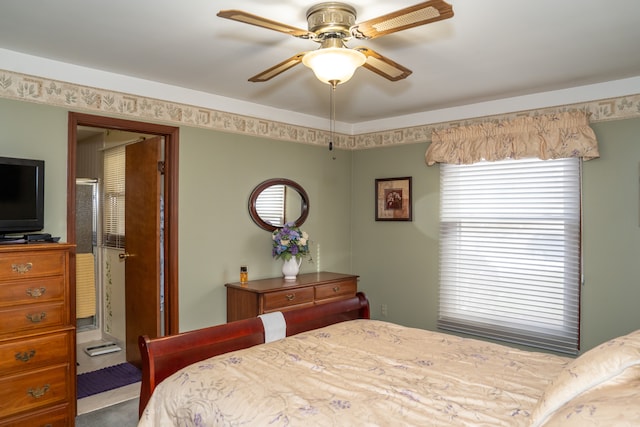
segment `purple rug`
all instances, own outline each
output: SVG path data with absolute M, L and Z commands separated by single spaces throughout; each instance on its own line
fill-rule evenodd
M 77 376 L 77 397 L 78 399 L 114 389 L 141 381 L 141 371 L 136 367 L 129 363 L 123 363 L 121 364 L 82 374 Z

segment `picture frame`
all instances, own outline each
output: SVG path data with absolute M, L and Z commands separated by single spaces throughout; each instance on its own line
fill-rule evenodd
M 412 221 L 412 177 L 400 177 L 398 178 L 385 178 L 375 179 L 375 221 Z

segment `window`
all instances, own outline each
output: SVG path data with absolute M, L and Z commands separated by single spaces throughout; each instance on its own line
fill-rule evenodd
M 125 241 L 125 160 L 125 144 L 117 147 L 109 149 L 104 152 L 104 175 L 103 198 L 103 245 L 115 248 L 124 249 Z
M 268 224 L 279 226 L 284 225 L 285 221 L 285 195 L 286 185 L 271 185 L 261 191 L 260 195 L 256 198 L 255 208 L 262 220 Z
M 440 299 L 438 326 L 443 329 L 567 353 L 576 353 L 579 346 L 579 305 L 581 270 L 580 160 L 576 158 L 554 160 L 527 159 L 477 163 L 470 165 L 441 164 L 440 263 Z

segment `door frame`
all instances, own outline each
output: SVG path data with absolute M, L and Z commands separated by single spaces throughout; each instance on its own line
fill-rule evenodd
M 76 203 L 76 187 L 77 133 L 78 126 L 84 126 L 150 134 L 164 137 L 164 226 L 164 254 L 165 317 L 164 321 L 165 335 L 173 335 L 179 333 L 178 271 L 178 182 L 179 128 L 171 126 L 100 116 L 74 112 L 69 112 L 68 119 L 67 216 L 67 242 L 76 244 L 76 223 L 75 219 Z M 70 268 L 70 300 L 75 302 L 75 256 L 72 256 Z M 71 318 L 75 320 L 75 304 L 71 303 Z

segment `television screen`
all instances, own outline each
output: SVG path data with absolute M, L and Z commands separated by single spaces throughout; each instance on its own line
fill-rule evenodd
M 6 158 L 0 157 L 0 234 L 39 231 L 44 227 L 44 161 L 39 160 Z

